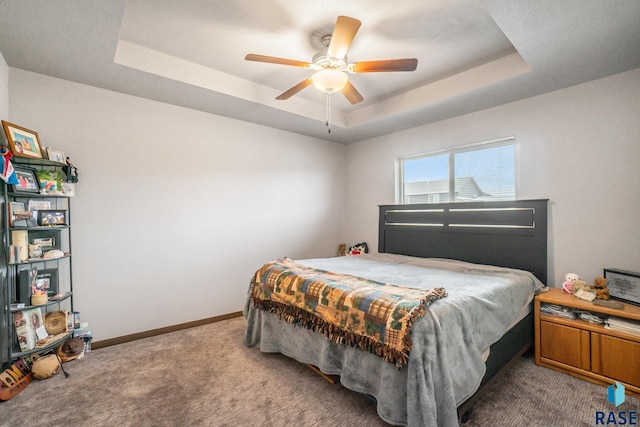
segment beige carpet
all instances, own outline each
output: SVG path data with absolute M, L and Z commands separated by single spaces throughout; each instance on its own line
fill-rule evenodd
M 377 426 L 386 425 L 378 418 L 373 400 L 325 381 L 303 365 L 281 355 L 264 354 L 241 343 L 245 322 L 242 317 L 93 351 L 82 359 L 65 364 L 69 379 L 61 373 L 45 381 L 35 381 L 14 399 L 0 403 L 0 426 L 281 426 L 285 425 L 352 426 Z M 595 411 L 608 411 L 614 408 L 606 400 L 606 389 L 535 365 L 529 357 L 524 357 L 511 368 L 476 406 L 466 426 L 566 426 L 595 425 Z M 627 401 L 616 410 L 640 410 L 640 400 L 627 397 Z

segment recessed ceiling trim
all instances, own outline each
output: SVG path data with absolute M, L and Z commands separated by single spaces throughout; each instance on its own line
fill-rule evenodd
M 120 39 L 114 57 L 114 63 L 141 71 L 235 97 L 262 104 L 324 123 L 326 119 L 326 106 L 300 98 L 293 99 L 283 103 L 274 99 L 280 92 L 271 88 L 185 60 L 124 40 Z M 332 110 L 332 126 L 346 128 L 344 114 L 337 110 Z
M 280 91 L 216 70 L 120 39 L 114 57 L 114 63 L 209 90 L 262 104 L 317 121 L 321 123 L 326 120 L 326 106 L 300 98 L 291 99 L 284 103 L 274 99 Z M 517 52 L 482 65 L 385 100 L 347 113 L 332 109 L 332 125 L 336 127 L 348 128 L 365 125 L 387 117 L 427 105 L 523 74 L 528 73 L 531 69 Z
M 414 90 L 398 95 L 381 102 L 361 108 L 348 114 L 347 119 L 347 127 L 360 126 L 380 119 L 441 101 L 445 99 L 497 83 L 533 71 L 518 53 L 514 53 L 485 64 L 423 86 Z

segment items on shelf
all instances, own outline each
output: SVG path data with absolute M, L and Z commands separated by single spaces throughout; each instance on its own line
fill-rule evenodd
M 567 273 L 565 277 L 565 282 L 563 282 L 562 289 L 564 292 L 572 294 L 581 299 L 588 301 L 593 301 L 597 299 L 606 300 L 610 300 L 610 292 L 607 283 L 607 279 L 603 277 L 596 277 L 594 280 L 592 285 L 588 285 L 577 273 Z
M 579 289 L 575 292 L 575 296 L 580 299 L 591 302 L 592 301 L 596 299 L 596 293 L 594 292 L 583 289 Z
M 579 319 L 585 321 L 589 323 L 598 324 L 603 324 L 607 317 L 607 316 L 602 314 L 589 312 L 589 311 L 580 310 L 576 310 L 575 312 Z
M 92 335 L 90 328 L 88 327 L 88 323 L 82 322 L 80 328 L 74 330 L 73 335 L 74 338 L 81 338 L 84 342 L 84 352 L 87 353 L 91 351 L 91 347 Z
M 573 310 L 573 309 L 554 304 L 542 303 L 540 309 L 541 313 L 546 314 L 562 317 L 568 319 L 575 319 L 576 315 Z
M 624 304 L 618 301 L 599 299 L 593 300 L 593 304 L 597 306 L 606 307 L 620 310 L 624 309 Z
M 605 323 L 605 328 L 612 330 L 615 330 L 628 333 L 640 335 L 640 321 L 630 319 L 626 319 L 612 316 L 610 316 Z
M 40 157 L 26 158 L 16 156 L 11 159 L 15 181 L 6 183 L 0 182 L 0 201 L 5 207 L 7 218 L 2 223 L 5 235 L 4 248 L 8 261 L 2 267 L 7 286 L 2 287 L 3 299 L 9 308 L 0 324 L 2 335 L 8 338 L 1 343 L 2 363 L 10 364 L 22 358 L 45 354 L 61 345 L 73 335 L 73 326 L 68 328 L 67 313 L 73 311 L 73 290 L 72 279 L 70 197 L 61 192 L 60 182 L 66 181 L 66 173 L 60 171 L 68 165 L 62 153 L 60 161 Z
M 546 303 L 542 303 L 540 307 L 540 313 L 547 314 L 573 320 L 577 318 L 590 323 L 598 324 L 602 324 L 606 318 L 606 316 L 584 310 L 580 310 L 555 304 Z
M 565 277 L 565 282 L 563 282 L 562 288 L 563 292 L 570 293 L 575 293 L 574 286 L 575 286 L 575 282 L 580 282 L 581 280 L 580 276 L 578 274 L 574 273 L 567 273 Z

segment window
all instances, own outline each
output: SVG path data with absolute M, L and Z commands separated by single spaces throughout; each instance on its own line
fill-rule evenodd
M 515 200 L 515 137 L 510 137 L 502 139 L 424 155 L 407 157 L 399 159 L 400 183 L 400 204 L 418 203 L 435 203 L 479 201 Z

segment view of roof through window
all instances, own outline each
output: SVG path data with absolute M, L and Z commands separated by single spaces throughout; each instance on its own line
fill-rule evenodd
M 401 159 L 401 203 L 438 203 L 449 202 L 515 200 L 515 148 L 513 138 L 507 143 L 495 143 L 428 155 Z

